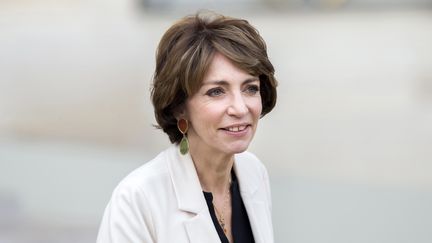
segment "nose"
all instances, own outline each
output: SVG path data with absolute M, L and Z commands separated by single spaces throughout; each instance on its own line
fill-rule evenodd
M 227 110 L 228 115 L 232 116 L 241 117 L 247 114 L 249 110 L 246 102 L 245 101 L 245 97 L 244 97 L 240 94 L 234 94 L 232 98 L 231 102 Z

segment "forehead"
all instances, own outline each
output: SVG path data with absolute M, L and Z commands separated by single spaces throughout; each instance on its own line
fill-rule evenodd
M 224 81 L 225 82 L 242 82 L 256 77 L 250 74 L 245 70 L 238 67 L 233 62 L 223 55 L 217 52 L 216 52 L 211 61 L 207 71 L 203 78 L 202 85 L 205 85 L 211 83 Z

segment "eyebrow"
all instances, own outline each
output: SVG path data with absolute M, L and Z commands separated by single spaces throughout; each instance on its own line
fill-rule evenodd
M 228 81 L 222 80 L 215 80 L 213 81 L 208 81 L 202 84 L 204 85 L 202 86 L 207 85 L 218 85 L 227 86 L 229 85 Z M 242 85 L 257 81 L 259 81 L 259 78 L 257 77 L 252 77 L 254 78 L 249 78 L 243 81 L 242 84 Z

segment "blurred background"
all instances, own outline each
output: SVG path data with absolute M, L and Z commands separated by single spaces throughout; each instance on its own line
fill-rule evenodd
M 95 243 L 98 226 L 112 190 L 124 176 L 150 159 L 170 144 L 167 136 L 152 126 L 155 122 L 149 95 L 156 46 L 165 30 L 177 19 L 203 8 L 246 19 L 258 29 L 264 38 L 279 81 L 279 97 L 276 109 L 261 120 L 260 127 L 250 148 L 267 166 L 272 182 L 275 242 L 308 243 L 408 243 L 432 243 L 432 0 L 204 0 L 73 0 L 1 0 L 0 5 L 0 243 Z

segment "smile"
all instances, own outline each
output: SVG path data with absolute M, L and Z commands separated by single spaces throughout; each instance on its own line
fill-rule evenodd
M 230 127 L 226 129 L 232 132 L 237 132 L 245 130 L 247 126 L 245 125 L 241 125 L 243 126 L 240 126 Z
M 231 132 L 241 132 L 246 130 L 250 125 L 235 125 L 233 126 L 222 128 L 223 130 Z

